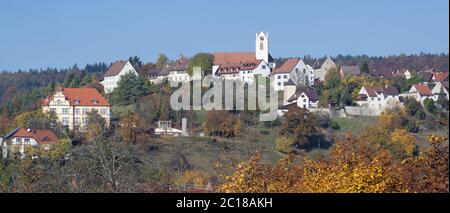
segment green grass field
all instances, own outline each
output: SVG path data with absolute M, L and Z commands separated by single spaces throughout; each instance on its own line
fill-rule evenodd
M 356 116 L 358 117 L 338 118 L 332 118 L 332 121 L 334 121 L 338 123 L 340 127 L 339 131 L 343 133 L 347 133 L 350 131 L 354 134 L 358 134 L 364 129 L 367 127 L 375 124 L 378 118 L 379 117 L 361 116 Z

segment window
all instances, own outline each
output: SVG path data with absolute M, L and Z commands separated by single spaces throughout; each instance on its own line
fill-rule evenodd
M 87 114 L 89 111 L 89 109 L 87 108 L 83 108 L 82 110 L 83 114 Z
M 27 145 L 28 144 L 30 143 L 30 139 L 29 138 L 25 138 L 24 141 Z
M 50 108 L 50 112 L 55 113 L 56 113 L 56 108 Z
M 304 108 L 306 109 L 306 104 L 304 104 L 303 107 Z
M 278 75 L 278 79 L 281 79 L 281 77 L 282 76 Z
M 286 79 L 287 79 L 287 75 L 283 75 L 283 78 Z
M 374 101 L 374 98 L 372 96 L 371 100 Z
M 69 124 L 69 118 L 67 117 L 63 117 L 62 120 L 63 125 L 65 125 Z
M 295 72 L 297 72 L 298 74 L 299 69 L 297 68 L 295 68 Z
M 81 120 L 78 116 L 76 119 L 75 117 L 75 122 L 76 124 L 80 124 L 81 122 Z
M 107 109 L 101 109 L 100 112 L 100 114 L 107 114 Z
M 21 143 L 22 142 L 22 138 L 16 138 L 16 143 Z
M 75 112 L 75 114 L 80 114 L 80 108 L 79 110 L 78 108 L 74 110 Z
M 266 69 L 266 65 L 262 65 L 262 69 L 266 70 L 264 69 Z
M 303 73 L 305 74 L 306 73 L 306 69 L 303 69 Z
M 381 101 L 381 98 L 378 98 L 378 101 Z
M 302 98 L 306 97 L 304 96 L 306 95 L 301 95 Z
M 278 86 L 281 86 L 281 82 L 278 82 Z
M 63 108 L 62 110 L 62 114 L 69 114 L 69 108 Z
M 61 100 L 57 100 L 56 105 L 60 106 L 61 104 Z

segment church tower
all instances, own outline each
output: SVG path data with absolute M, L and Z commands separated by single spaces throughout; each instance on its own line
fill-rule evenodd
M 268 37 L 268 33 L 265 33 L 261 31 L 261 32 L 256 34 L 256 49 L 255 53 L 257 61 L 258 60 L 263 60 L 267 63 L 269 63 L 269 57 L 268 44 L 269 46 Z

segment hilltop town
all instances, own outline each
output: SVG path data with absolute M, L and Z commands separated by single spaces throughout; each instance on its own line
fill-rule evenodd
M 0 73 L 0 142 L 1 146 L 0 191 L 22 191 L 101 192 L 105 191 L 174 192 L 313 192 L 320 191 L 401 192 L 448 191 L 448 167 L 443 166 L 448 160 L 448 136 L 449 88 L 448 55 L 419 55 L 424 64 L 402 67 L 385 65 L 393 58 L 387 58 L 384 64 L 367 56 L 358 61 L 329 56 L 321 58 L 301 57 L 280 58 L 270 54 L 270 35 L 264 31 L 254 34 L 255 50 L 248 52 L 225 52 L 199 53 L 191 57 L 183 56 L 172 60 L 162 54 L 152 63 L 143 63 L 139 57 L 120 59 L 108 65 L 104 63 L 88 65 L 83 69 L 74 66 L 68 70 L 53 70 L 6 72 Z M 191 83 L 195 67 L 201 67 L 202 75 L 221 80 L 232 80 L 244 83 L 246 92 L 261 76 L 278 95 L 277 119 L 268 122 L 258 121 L 259 110 L 175 110 L 171 108 L 170 97 L 176 89 L 169 82 Z M 286 159 L 295 164 L 292 171 L 303 175 L 297 176 L 287 172 L 302 184 L 258 185 L 266 177 L 275 182 L 288 174 L 279 171 L 276 162 L 286 163 Z M 345 173 L 346 178 L 361 175 L 362 188 L 351 185 L 359 181 L 340 182 L 332 176 Z M 14 176 L 16 182 L 2 181 Z M 437 184 L 432 187 L 427 185 L 431 179 Z M 243 180 L 239 179 L 240 175 L 250 178 Z M 210 86 L 204 84 L 203 92 Z M 429 175 L 419 181 L 425 173 Z

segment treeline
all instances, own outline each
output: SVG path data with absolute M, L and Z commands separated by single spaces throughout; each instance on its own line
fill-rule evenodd
M 406 55 L 405 54 L 385 56 L 374 56 L 360 55 L 356 56 L 346 55 L 340 55 L 333 57 L 331 57 L 334 62 L 339 65 L 352 65 L 363 66 L 363 64 L 368 63 L 370 71 L 394 71 L 403 69 L 407 69 L 417 71 L 428 69 L 435 69 L 439 71 L 449 71 L 449 54 L 440 53 L 442 54 L 435 54 L 422 53 L 418 54 Z M 322 61 L 327 57 L 315 58 L 307 55 L 302 58 L 306 64 L 313 65 L 317 60 Z M 287 58 L 278 58 L 274 60 L 277 64 L 277 66 L 281 66 Z

